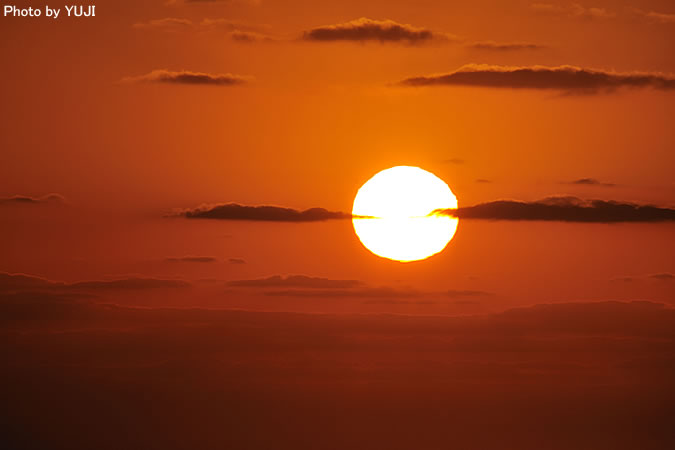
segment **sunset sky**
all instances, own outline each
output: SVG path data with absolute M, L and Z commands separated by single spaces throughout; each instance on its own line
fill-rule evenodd
M 1 353 L 9 364 L 2 381 L 17 384 L 3 410 L 14 448 L 107 448 L 97 439 L 114 427 L 128 436 L 104 445 L 151 448 L 453 448 L 593 449 L 672 448 L 675 436 L 660 426 L 675 413 L 675 89 L 675 4 L 670 0 L 482 0 L 464 1 L 96 0 L 96 17 L 0 17 L 0 259 Z M 396 166 L 418 166 L 444 180 L 458 199 L 458 230 L 443 252 L 408 264 L 381 258 L 368 251 L 355 234 L 350 215 L 358 189 L 379 171 Z M 163 415 L 137 431 L 154 399 L 165 409 L 183 403 L 199 412 L 191 419 Z M 89 410 L 106 411 L 86 433 L 68 428 Z M 482 419 L 501 439 L 473 439 Z M 3 6 L 45 8 L 42 1 L 4 1 Z M 44 392 L 33 392 L 27 382 L 43 370 Z M 292 402 L 297 400 L 282 423 L 270 413 Z M 397 437 L 387 424 L 409 424 L 411 434 Z M 523 413 L 523 422 L 494 412 L 505 408 Z M 445 435 L 445 421 L 454 422 L 456 441 Z M 230 422 L 227 440 L 217 432 L 220 421 Z M 53 404 L 74 402 L 65 416 Z M 392 392 L 401 392 L 400 405 L 390 404 Z M 306 441 L 297 435 L 308 422 Z

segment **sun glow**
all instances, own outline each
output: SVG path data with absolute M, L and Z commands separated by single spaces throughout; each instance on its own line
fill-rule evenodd
M 405 166 L 398 166 L 378 172 L 360 188 L 355 198 L 352 212 L 355 232 L 365 247 L 373 253 L 381 257 L 404 262 L 422 260 L 442 251 L 453 237 L 457 229 L 458 219 L 444 215 L 431 214 L 436 210 L 457 208 L 457 199 L 446 183 L 433 174 L 417 167 Z

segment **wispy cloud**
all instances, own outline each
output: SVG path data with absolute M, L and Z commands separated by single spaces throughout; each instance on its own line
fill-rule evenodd
M 175 84 L 198 85 L 225 86 L 232 86 L 245 84 L 250 81 L 250 77 L 242 76 L 229 73 L 221 74 L 215 74 L 199 72 L 185 71 L 172 71 L 161 69 L 159 70 L 154 70 L 146 75 L 126 77 L 119 82 L 123 84 L 142 83 L 156 83 Z
M 651 21 L 664 24 L 675 24 L 675 13 L 667 13 L 651 11 L 646 11 L 638 9 L 632 9 L 635 13 Z
M 589 19 L 607 19 L 614 18 L 616 14 L 604 8 L 596 7 L 586 7 L 576 3 L 572 3 L 568 5 L 564 5 L 545 3 L 534 3 L 530 5 L 530 8 L 539 13 L 553 15 Z
M 204 33 L 223 33 L 231 38 L 234 42 L 274 42 L 280 39 L 267 33 L 264 26 L 256 25 L 233 21 L 221 18 L 206 18 L 199 22 L 194 22 L 188 19 L 168 17 L 133 24 L 133 28 L 141 30 L 171 33 L 187 32 Z
M 562 183 L 565 184 L 576 185 L 589 186 L 612 187 L 616 187 L 616 184 L 610 183 L 602 182 L 597 179 L 593 178 L 580 178 L 575 180 Z
M 480 41 L 467 44 L 467 46 L 473 49 L 480 50 L 504 52 L 526 50 L 539 50 L 547 48 L 547 46 L 539 44 L 527 42 L 498 42 L 490 40 L 486 41 Z
M 257 279 L 237 280 L 231 281 L 227 283 L 229 286 L 251 288 L 276 288 L 283 287 L 318 289 L 352 288 L 362 286 L 363 282 L 356 280 L 340 280 L 302 275 L 292 275 L 284 276 L 277 275 L 269 277 Z
M 217 258 L 209 256 L 193 256 L 187 255 L 189 256 L 173 257 L 167 257 L 165 260 L 169 262 L 179 262 L 200 263 L 209 263 L 216 262 Z

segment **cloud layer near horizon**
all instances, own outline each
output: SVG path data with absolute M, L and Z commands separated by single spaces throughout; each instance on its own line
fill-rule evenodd
M 617 72 L 589 69 L 572 66 L 559 66 L 555 67 L 537 66 L 505 66 L 468 64 L 453 72 L 406 78 L 396 85 L 404 87 L 465 86 L 518 89 L 555 90 L 570 93 L 590 93 L 611 92 L 621 88 L 650 88 L 662 90 L 675 90 L 675 76 L 652 72 Z
M 504 441 L 502 430 L 508 429 L 509 442 L 521 450 L 535 450 L 555 438 L 554 450 L 576 448 L 591 438 L 595 447 L 630 450 L 636 441 L 657 443 L 644 449 L 669 448 L 672 438 L 670 423 L 675 398 L 674 375 L 675 310 L 657 302 L 617 302 L 544 304 L 493 314 L 458 317 L 369 314 L 308 314 L 188 308 L 135 308 L 33 292 L 0 292 L 0 353 L 7 359 L 1 378 L 7 387 L 3 400 L 6 429 L 2 441 L 10 448 L 56 448 L 83 449 L 155 448 L 172 449 L 268 448 L 271 434 L 276 448 L 315 449 L 339 442 L 340 447 L 403 450 L 414 448 L 499 448 Z M 384 298 L 370 302 L 404 301 Z

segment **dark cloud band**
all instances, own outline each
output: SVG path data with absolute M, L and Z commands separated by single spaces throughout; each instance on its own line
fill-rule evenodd
M 453 210 L 440 210 L 436 212 L 464 219 L 510 220 L 531 221 L 593 222 L 598 223 L 629 222 L 654 222 L 675 221 L 675 209 L 664 208 L 648 205 L 641 205 L 611 201 L 595 200 L 585 201 L 572 197 L 555 197 L 535 202 L 524 202 L 509 200 L 504 200 L 485 203 Z
M 312 222 L 336 219 L 348 219 L 352 217 L 351 215 L 346 213 L 329 211 L 323 208 L 313 208 L 302 211 L 293 209 L 274 206 L 244 206 L 237 204 L 226 204 L 206 207 L 185 211 L 181 213 L 184 217 L 191 218 L 233 220 L 267 221 L 278 222 Z
M 556 90 L 566 92 L 588 93 L 609 92 L 621 88 L 650 88 L 664 90 L 675 90 L 675 77 L 659 73 L 631 72 L 615 72 L 587 69 L 571 66 L 548 67 L 540 66 L 519 67 L 482 65 L 465 65 L 459 69 L 449 73 L 407 78 L 399 82 L 398 86 L 411 87 L 457 86 L 468 86 L 498 88 L 523 89 Z

